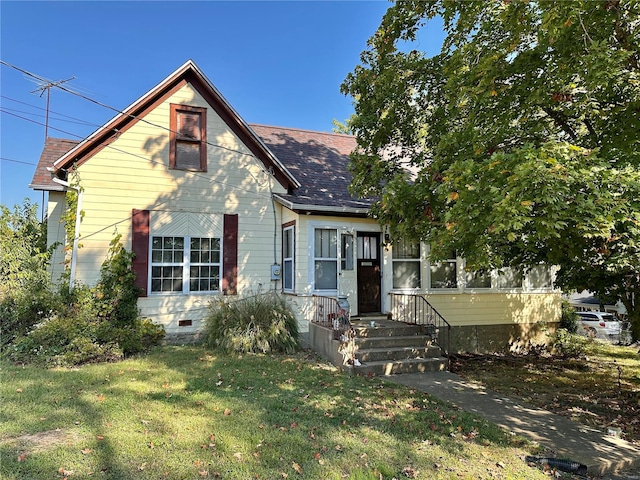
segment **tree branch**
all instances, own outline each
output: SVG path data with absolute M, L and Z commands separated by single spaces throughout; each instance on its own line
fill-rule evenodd
M 548 107 L 542 106 L 542 110 L 552 119 L 557 126 L 561 128 L 564 132 L 568 134 L 574 142 L 578 140 L 577 135 L 575 131 L 568 122 L 566 116 L 559 112 L 555 111 Z

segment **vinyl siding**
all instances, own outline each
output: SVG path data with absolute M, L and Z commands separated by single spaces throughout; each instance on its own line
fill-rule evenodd
M 158 126 L 139 121 L 107 147 L 78 167 L 80 185 L 84 188 L 83 207 L 85 215 L 81 228 L 81 236 L 76 278 L 86 284 L 95 284 L 99 276 L 99 270 L 114 235 L 121 234 L 124 247 L 131 251 L 131 209 L 216 215 L 239 214 L 238 292 L 242 293 L 271 287 L 270 266 L 273 262 L 273 238 L 276 231 L 276 259 L 280 258 L 279 241 L 281 218 L 274 218 L 269 187 L 269 179 L 261 164 L 190 85 L 186 85 L 146 116 L 145 120 Z M 207 107 L 207 140 L 211 145 L 207 145 L 208 172 L 189 172 L 168 169 L 170 103 Z M 174 295 L 151 295 L 138 301 L 143 314 L 164 325 L 168 333 L 177 332 L 177 320 L 193 320 L 192 330 L 196 330 L 212 294 Z M 273 192 L 286 193 L 282 186 L 271 179 Z

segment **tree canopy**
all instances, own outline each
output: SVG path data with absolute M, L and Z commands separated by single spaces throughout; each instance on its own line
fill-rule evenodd
M 354 98 L 355 115 L 348 122 L 358 141 L 358 149 L 351 155 L 352 193 L 378 199 L 371 212 L 381 224 L 389 225 L 392 239 L 407 238 L 429 242 L 433 259 L 445 259 L 453 250 L 466 259 L 467 267 L 479 270 L 514 266 L 526 269 L 542 263 L 560 266 L 557 283 L 566 288 L 583 288 L 622 299 L 634 323 L 634 339 L 640 338 L 640 313 L 634 302 L 640 291 L 640 2 L 620 0 L 504 0 L 451 2 L 444 0 L 405 0 L 390 7 L 361 57 L 361 63 L 345 79 L 341 90 Z M 436 16 L 442 18 L 446 36 L 439 54 L 429 57 L 418 49 L 421 33 Z

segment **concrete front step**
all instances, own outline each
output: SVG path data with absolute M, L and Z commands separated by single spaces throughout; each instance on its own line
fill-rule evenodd
M 405 373 L 416 373 L 442 371 L 448 370 L 448 362 L 445 357 L 436 358 L 414 359 L 398 361 L 377 361 L 365 362 L 360 366 L 351 367 L 353 372 L 357 375 L 368 376 L 372 375 L 377 376 L 389 375 Z
M 382 337 L 355 337 L 355 342 L 359 349 L 369 349 L 392 348 L 396 347 L 401 348 L 407 347 L 422 348 L 428 347 L 434 345 L 430 337 L 414 335 L 412 336 Z
M 448 370 L 448 359 L 442 356 L 441 348 L 432 341 L 432 337 L 428 335 L 430 327 L 426 326 L 410 325 L 384 318 L 366 318 L 352 319 L 352 327 L 355 332 L 354 340 L 356 348 L 355 357 L 362 365 L 355 367 L 349 367 L 356 375 L 390 375 L 404 373 L 413 373 Z
M 382 348 L 362 349 L 356 350 L 356 357 L 361 362 L 384 361 L 395 361 L 419 359 L 429 359 L 441 357 L 441 352 L 439 347 L 416 347 L 411 346 L 407 347 Z

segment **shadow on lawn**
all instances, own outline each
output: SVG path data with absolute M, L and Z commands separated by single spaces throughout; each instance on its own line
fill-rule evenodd
M 117 453 L 112 441 L 108 435 L 104 435 L 106 421 L 97 405 L 101 401 L 97 393 L 95 401 L 85 400 L 87 393 L 97 387 L 92 375 L 84 375 L 81 369 L 73 371 L 75 381 L 73 385 L 68 384 L 68 372 L 64 370 L 42 370 L 37 367 L 27 367 L 21 370 L 28 375 L 31 369 L 35 374 L 32 380 L 23 381 L 20 377 L 14 378 L 21 386 L 19 393 L 21 397 L 16 403 L 21 409 L 11 412 L 3 409 L 3 415 L 7 422 L 20 421 L 24 431 L 35 433 L 3 438 L 0 444 L 0 453 L 3 459 L 1 471 L 15 475 L 15 478 L 35 478 L 34 474 L 49 478 L 54 471 L 64 477 L 74 471 L 73 463 L 79 463 L 67 458 L 60 458 L 55 449 L 61 446 L 77 445 L 76 455 L 85 456 L 94 467 L 90 470 L 101 472 L 111 478 L 126 478 L 128 470 L 119 462 Z M 44 417 L 38 416 L 38 412 L 53 412 Z M 32 462 L 29 457 L 33 455 L 38 457 Z M 41 380 L 46 373 L 46 384 Z M 10 399 L 5 398 L 5 408 Z

